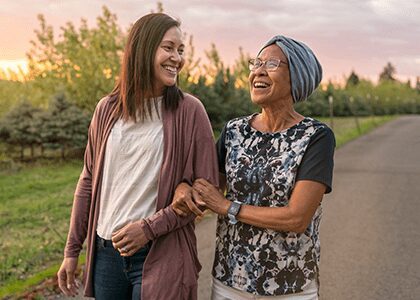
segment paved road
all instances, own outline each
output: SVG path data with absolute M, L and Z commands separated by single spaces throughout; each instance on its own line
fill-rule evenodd
M 211 287 L 211 272 L 215 249 L 216 218 L 217 219 L 215 214 L 212 213 L 205 216 L 196 227 L 196 233 L 198 244 L 198 251 L 199 259 L 202 265 L 202 271 L 200 272 L 198 286 L 198 300 L 206 300 L 210 299 Z
M 336 153 L 333 193 L 324 198 L 324 212 L 321 227 L 321 300 L 351 300 L 420 299 L 420 116 L 404 116 L 383 126 L 368 134 L 340 148 Z M 214 252 L 215 216 L 208 215 L 197 225 L 199 256 L 203 266 L 199 281 L 199 300 L 208 300 L 210 293 L 210 272 Z
M 337 151 L 335 157 L 334 192 L 324 200 L 324 214 L 321 226 L 321 299 L 327 300 L 342 299 L 374 300 L 393 299 L 420 299 L 420 116 L 404 116 L 381 127 L 369 134 L 349 143 Z

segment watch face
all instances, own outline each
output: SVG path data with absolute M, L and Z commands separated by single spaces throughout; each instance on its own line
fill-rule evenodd
M 236 202 L 232 202 L 228 210 L 228 215 L 236 216 L 239 212 L 241 206 L 242 205 Z

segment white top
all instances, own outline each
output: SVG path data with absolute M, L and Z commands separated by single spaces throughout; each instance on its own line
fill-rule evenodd
M 97 233 L 100 237 L 110 240 L 113 232 L 134 221 L 153 215 L 156 210 L 156 201 L 158 189 L 158 179 L 163 157 L 163 124 L 152 104 L 152 119 L 148 118 L 143 121 L 132 122 L 132 120 L 125 122 L 120 118 L 112 129 L 107 141 L 101 190 L 100 210 L 97 228 Z M 161 96 L 158 100 L 158 109 L 161 113 Z

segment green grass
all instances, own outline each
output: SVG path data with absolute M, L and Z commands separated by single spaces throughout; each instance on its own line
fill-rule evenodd
M 35 285 L 39 284 L 41 282 L 46 278 L 50 278 L 54 276 L 56 273 L 59 267 L 59 265 L 55 265 L 53 266 L 48 268 L 38 273 L 37 273 L 25 280 L 19 281 L 14 281 L 7 285 L 3 288 L 0 289 L 0 298 L 2 298 L 8 295 L 15 295 L 21 293 Z
M 33 275 L 57 264 L 62 258 L 72 204 L 72 197 L 82 165 L 78 160 L 72 162 L 29 165 L 18 171 L 0 173 L 0 254 L 0 294 L 10 285 L 15 285 L 23 282 Z
M 0 172 L 0 288 L 0 298 L 10 295 L 15 295 L 24 291 L 50 277 L 56 273 L 63 256 L 63 250 L 68 227 L 74 190 L 82 167 L 82 161 L 54 162 L 44 162 L 26 165 L 16 171 L 6 171 Z M 359 135 L 354 118 L 334 118 L 334 130 L 338 147 Z M 386 116 L 384 117 L 369 117 L 359 118 L 361 132 L 365 133 L 395 117 Z M 329 125 L 329 119 L 318 119 Z
M 330 118 L 316 118 L 323 122 L 333 129 L 335 135 L 337 148 L 354 139 L 369 132 L 375 128 L 387 122 L 396 118 L 398 116 L 371 116 L 369 117 L 359 117 L 358 120 L 360 129 L 360 133 L 357 127 L 355 118 L 349 117 L 342 117 L 334 118 L 333 126 L 331 126 Z
M 13 281 L 3 287 L 0 288 L 0 299 L 1 299 L 7 296 L 13 295 L 17 297 L 17 298 L 21 298 L 21 294 L 42 282 L 47 278 L 53 278 L 57 272 L 61 264 L 61 262 L 49 267 L 31 276 L 24 280 Z M 79 258 L 79 267 L 85 263 L 86 258 L 86 254 L 81 254 Z

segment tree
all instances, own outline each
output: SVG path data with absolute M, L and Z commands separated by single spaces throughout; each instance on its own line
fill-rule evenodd
M 354 86 L 358 85 L 358 84 L 360 80 L 358 75 L 353 71 L 352 71 L 347 80 L 346 84 L 346 88 L 351 87 L 349 86 Z
M 48 25 L 43 15 L 38 16 L 40 23 L 40 30 L 36 30 L 36 41 L 31 41 L 32 47 L 27 54 L 29 73 L 29 78 L 35 82 L 34 87 L 42 91 L 43 104 L 46 105 L 45 100 L 59 92 L 64 92 L 66 96 L 81 108 L 93 111 L 98 100 L 111 91 L 119 74 L 120 60 L 124 46 L 126 37 L 117 24 L 117 17 L 103 6 L 102 15 L 97 18 L 96 27 L 89 28 L 85 19 L 81 19 L 81 25 L 77 30 L 71 22 L 67 22 L 61 29 L 60 39 L 56 42 L 52 26 Z
M 236 77 L 235 86 L 236 88 L 240 88 L 244 89 L 249 90 L 248 78 L 250 72 L 248 64 L 249 59 L 251 58 L 249 54 L 243 52 L 243 48 L 241 46 L 239 49 L 239 57 L 235 62 L 233 68 L 233 72 L 235 79 Z
M 23 99 L 26 98 L 24 92 L 24 83 L 18 81 L 4 80 L 0 80 L 0 117 L 4 115 L 14 107 L 18 103 Z
M 387 81 L 396 81 L 395 76 L 396 70 L 394 66 L 389 62 L 388 62 L 379 76 L 379 80 L 380 82 Z
M 4 141 L 11 146 L 20 146 L 20 158 L 24 160 L 24 149 L 29 146 L 31 150 L 31 158 L 34 158 L 34 147 L 38 142 L 37 130 L 35 126 L 35 117 L 41 110 L 33 106 L 27 101 L 22 101 L 19 105 L 15 106 L 12 110 L 7 113 L 2 120 L 0 127 L 1 136 Z
M 86 143 L 87 132 L 89 123 L 89 117 L 84 113 L 79 108 L 67 101 L 63 94 L 59 94 L 54 97 L 50 107 L 43 119 L 44 119 L 42 126 L 42 141 L 50 148 L 61 148 L 61 156 L 63 160 L 65 157 L 66 150 L 70 149 L 79 148 L 79 149 L 84 147 Z
M 156 3 L 157 7 L 157 11 L 156 11 L 158 13 L 162 13 L 164 12 L 163 3 L 159 1 Z M 155 13 L 155 12 L 154 10 L 151 10 L 151 13 Z
M 203 65 L 204 75 L 206 78 L 206 83 L 210 84 L 214 82 L 215 79 L 219 72 L 224 70 L 224 65 L 221 59 L 218 51 L 214 43 L 212 43 L 210 49 L 211 50 L 205 51 L 205 53 L 208 63 Z
M 179 75 L 179 85 L 182 90 L 189 91 L 192 84 L 197 81 L 200 74 L 198 74 L 199 68 L 200 59 L 195 59 L 195 48 L 193 45 L 193 37 L 191 34 L 188 39 L 188 45 L 186 48 L 186 52 L 184 56 L 185 63 Z M 184 34 L 184 38 L 188 38 L 186 34 Z

